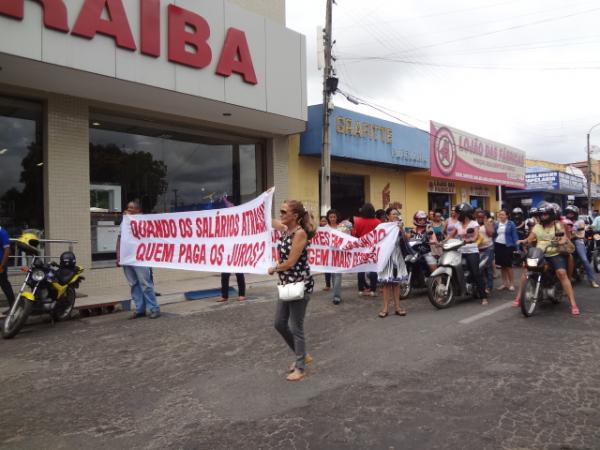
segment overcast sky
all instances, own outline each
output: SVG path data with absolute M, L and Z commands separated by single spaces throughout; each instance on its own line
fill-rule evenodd
M 600 1 L 592 0 L 338 0 L 333 11 L 334 54 L 337 59 L 335 66 L 342 90 L 369 103 L 386 109 L 393 115 L 421 129 L 429 129 L 429 120 L 437 121 L 492 140 L 525 150 L 528 158 L 541 159 L 557 162 L 571 162 L 585 160 L 586 134 L 592 126 L 600 122 Z M 307 36 L 308 104 L 321 103 L 322 72 L 318 71 L 316 54 L 317 26 L 324 24 L 325 0 L 286 0 L 287 26 Z M 353 105 L 337 93 L 334 105 L 396 121 L 369 107 Z M 592 134 L 591 143 L 600 146 L 600 125 Z

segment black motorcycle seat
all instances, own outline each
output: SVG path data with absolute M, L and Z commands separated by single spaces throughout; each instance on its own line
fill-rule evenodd
M 75 274 L 76 273 L 74 269 L 68 268 L 66 268 L 62 267 L 64 268 L 59 268 L 57 272 L 56 273 L 56 281 L 63 286 L 67 284 Z

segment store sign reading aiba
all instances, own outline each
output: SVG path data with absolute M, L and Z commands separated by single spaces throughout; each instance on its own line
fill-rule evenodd
M 72 29 L 68 23 L 68 9 L 64 0 L 37 0 L 43 9 L 43 21 L 46 28 L 92 40 L 99 33 L 114 38 L 116 46 L 133 51 L 138 49 L 132 33 L 129 21 L 122 0 L 84 0 Z M 169 3 L 167 8 L 168 20 L 168 61 L 198 69 L 202 69 L 211 63 L 213 56 L 213 50 L 209 44 L 210 26 L 203 16 Z M 228 77 L 235 73 L 239 74 L 247 84 L 258 84 L 245 32 L 230 26 L 226 33 L 224 42 L 216 69 L 216 73 L 224 77 Z M 150 57 L 159 57 L 161 33 L 160 29 L 161 11 L 161 0 L 138 0 L 141 20 L 140 26 L 139 47 L 140 52 Z M 24 20 L 24 0 L 1 0 L 0 5 L 0 14 L 18 20 Z

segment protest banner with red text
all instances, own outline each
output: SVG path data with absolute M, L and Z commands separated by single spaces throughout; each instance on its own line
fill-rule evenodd
M 398 223 L 383 223 L 369 233 L 360 238 L 356 238 L 350 235 L 328 227 L 319 227 L 315 235 L 312 239 L 308 251 L 308 259 L 311 270 L 315 272 L 336 273 L 377 272 L 383 271 L 395 247 L 400 230 Z M 277 261 L 277 243 L 280 233 L 273 231 L 273 259 Z
M 240 206 L 217 210 L 143 215 L 125 215 L 121 226 L 120 265 L 157 267 L 198 271 L 265 274 L 272 264 L 271 241 L 271 216 L 273 193 L 272 188 L 255 199 Z

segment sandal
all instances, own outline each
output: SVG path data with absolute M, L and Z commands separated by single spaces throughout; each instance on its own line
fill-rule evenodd
M 395 311 L 395 313 L 396 315 L 401 316 L 405 316 L 407 315 L 407 311 L 405 309 L 401 308 Z
M 521 307 L 520 306 L 520 300 L 518 299 L 514 299 L 512 303 L 512 307 L 515 308 Z
M 511 285 L 511 286 L 508 287 L 508 290 L 512 292 L 516 291 L 515 290 L 515 287 Z
M 313 357 L 309 354 L 307 352 L 304 359 L 305 365 L 308 365 L 312 363 L 313 361 Z M 293 362 L 289 367 L 288 372 L 290 373 L 294 371 L 296 367 L 295 366 L 295 362 Z
M 497 288 L 498 291 L 507 290 L 508 288 L 507 286 L 503 285 L 502 285 L 498 287 Z
M 481 305 L 484 306 L 488 305 L 489 303 L 487 299 L 482 299 L 481 301 Z
M 379 318 L 384 318 L 388 316 L 388 312 L 384 312 L 382 310 L 378 315 Z
M 591 283 L 591 287 L 594 288 L 599 288 L 600 286 L 597 282 L 593 281 Z
M 239 296 L 238 299 L 238 301 L 244 301 L 248 298 L 245 296 Z
M 579 308 L 576 306 L 572 306 L 571 309 L 571 315 L 574 316 L 579 316 L 580 314 Z
M 228 301 L 228 298 L 224 297 L 220 297 L 220 298 L 215 301 L 219 303 L 220 303 Z
M 289 381 L 300 381 L 304 379 L 305 375 L 304 371 L 302 371 L 295 369 L 295 370 L 288 375 L 287 374 L 286 380 Z

